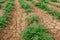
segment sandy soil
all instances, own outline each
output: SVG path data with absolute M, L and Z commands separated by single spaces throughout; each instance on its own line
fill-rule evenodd
M 1 31 L 0 32 L 0 40 L 20 40 L 21 36 L 21 30 L 25 29 L 25 21 L 26 23 L 25 18 L 27 17 L 33 14 L 34 14 L 40 17 L 41 21 L 43 26 L 47 27 L 49 33 L 53 35 L 55 39 L 56 40 L 60 40 L 60 21 L 56 19 L 51 15 L 49 15 L 47 11 L 44 11 L 34 6 L 32 3 L 28 2 L 26 3 L 29 3 L 31 5 L 33 12 L 32 12 L 27 15 L 25 14 L 23 9 L 21 8 L 20 7 L 19 2 L 18 4 L 18 0 L 14 0 L 14 5 L 15 3 L 14 8 L 14 9 L 11 13 L 12 18 L 10 19 L 9 23 L 6 28 L 5 28 Z M 56 7 L 49 5 L 49 6 L 54 9 L 57 8 L 55 9 L 59 11 L 60 9 Z
M 51 8 L 60 12 L 60 8 L 57 7 L 50 4 L 48 6 Z
M 39 16 L 41 20 L 42 24 L 43 25 L 47 27 L 48 28 L 48 32 L 52 34 L 54 36 L 55 40 L 59 40 L 60 40 L 59 36 L 60 38 L 60 32 L 59 34 L 60 28 L 60 21 L 56 19 L 51 15 L 48 15 L 50 14 L 46 11 L 44 11 L 36 7 L 31 3 L 28 2 L 32 7 L 34 11 L 33 13 Z M 48 6 L 59 11 L 60 9 L 56 7 L 55 6 L 51 7 L 53 5 Z M 59 39 L 57 39 L 57 38 L 58 38 Z
M 14 9 L 11 13 L 12 19 L 10 19 L 11 21 L 10 22 L 5 29 L 3 29 L 0 33 L 1 37 L 0 35 L 0 40 L 19 40 L 20 38 L 20 27 L 19 29 L 20 26 L 18 22 L 18 20 L 19 20 L 20 23 L 20 16 L 18 17 L 19 14 L 18 13 L 19 10 L 16 9 L 20 9 L 17 7 L 19 7 L 17 1 L 18 0 L 15 0 L 15 4 L 14 2 L 15 6 L 14 4 Z M 19 30 L 19 31 L 18 32 L 18 30 Z M 18 18 L 19 18 L 19 19 L 18 19 Z

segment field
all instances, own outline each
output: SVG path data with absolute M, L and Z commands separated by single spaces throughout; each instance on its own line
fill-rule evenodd
M 60 40 L 60 0 L 0 0 L 0 40 Z

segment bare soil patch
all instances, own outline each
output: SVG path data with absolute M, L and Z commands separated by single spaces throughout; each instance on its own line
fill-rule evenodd
M 36 7 L 31 3 L 30 2 L 26 2 L 29 3 L 31 5 L 33 12 L 29 13 L 28 16 L 27 16 L 22 8 L 20 8 L 20 6 L 18 2 L 18 0 L 14 0 L 15 4 L 14 2 L 15 6 L 14 4 L 14 9 L 11 13 L 12 18 L 10 19 L 8 20 L 10 20 L 9 23 L 6 28 L 5 28 L 1 31 L 0 32 L 0 40 L 20 40 L 21 36 L 21 30 L 25 29 L 25 22 L 26 22 L 25 18 L 33 14 L 37 15 L 38 17 L 39 15 L 40 20 L 42 23 L 42 25 L 46 26 L 48 30 L 49 33 L 53 35 L 55 40 L 60 40 L 60 21 L 55 19 L 55 18 L 46 11 L 43 11 L 43 10 Z M 51 5 L 49 5 L 50 7 L 59 11 L 60 11 L 60 8 L 55 7 Z

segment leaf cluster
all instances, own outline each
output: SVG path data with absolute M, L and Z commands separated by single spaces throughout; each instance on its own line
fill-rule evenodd
M 36 6 L 44 10 L 49 10 L 49 8 L 47 4 L 43 2 L 36 2 L 35 5 Z
M 4 3 L 6 1 L 4 0 L 0 0 L 0 3 Z
M 58 2 L 58 0 L 50 0 L 53 2 Z
M 23 1 L 19 0 L 20 6 L 24 9 L 25 9 L 26 14 L 27 13 L 31 12 L 31 8 L 32 9 L 30 5 L 23 0 L 21 0 Z
M 2 4 L 0 2 L 0 10 L 2 8 Z
M 22 31 L 22 40 L 53 40 L 53 39 L 52 35 L 48 34 L 47 31 L 46 27 L 42 26 L 41 23 L 37 22 L 39 23 L 36 22 L 37 18 L 35 18 L 37 16 L 34 16 L 34 18 L 31 18 L 34 19 L 35 19 L 33 23 L 32 22 L 33 25 L 32 26 L 28 25 L 27 25 L 25 30 Z M 29 16 L 29 20 L 31 20 L 30 18 Z
M 51 9 L 47 11 L 52 15 L 56 17 L 54 18 L 60 19 L 60 12 L 59 12 L 56 10 Z
M 55 17 L 55 18 L 60 19 L 60 12 L 58 12 L 58 11 L 53 9 L 48 6 L 48 4 L 41 1 L 37 2 L 33 2 L 36 7 L 37 5 L 37 7 L 46 11 L 49 11 L 47 12 Z
M 49 0 L 40 0 L 40 1 L 45 3 L 49 3 Z
M 39 18 L 39 17 L 35 15 L 31 15 L 31 16 L 26 18 L 27 22 L 28 20 L 27 24 L 29 25 L 34 22 L 38 22 Z
M 8 23 L 7 18 L 8 17 L 10 17 L 6 14 L 0 14 L 0 30 L 4 28 L 7 24 Z
M 26 0 L 29 1 L 34 1 L 32 0 Z
M 6 6 L 2 7 L 4 12 L 3 14 L 0 14 L 0 30 L 4 28 L 7 24 L 8 23 L 7 18 L 9 17 L 9 13 L 12 11 L 13 7 L 13 0 L 9 0 L 5 5 Z
M 13 0 L 9 0 L 4 6 L 3 8 L 2 8 L 4 12 L 9 13 L 13 8 L 14 4 Z
M 50 3 L 48 3 L 52 5 L 60 8 L 60 4 Z

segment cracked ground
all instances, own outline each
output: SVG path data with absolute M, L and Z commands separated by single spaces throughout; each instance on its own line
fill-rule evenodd
M 25 18 L 27 17 L 25 13 L 22 11 L 25 11 L 21 8 L 20 7 L 18 0 L 14 0 L 14 9 L 11 13 L 12 18 L 10 19 L 8 20 L 10 20 L 9 23 L 6 28 L 5 28 L 1 31 L 0 32 L 0 40 L 20 40 L 21 36 L 21 29 L 22 31 L 25 27 Z M 39 17 L 41 21 L 43 26 L 47 27 L 49 33 L 53 35 L 55 40 L 60 40 L 60 21 L 54 18 L 53 16 L 49 15 L 47 11 L 44 11 L 36 7 L 31 3 L 29 1 L 29 3 L 34 11 L 34 12 L 29 13 L 28 16 L 34 14 L 38 16 L 39 16 Z M 51 9 L 55 9 L 59 11 L 60 11 L 60 8 L 58 8 L 54 6 L 49 4 L 49 7 L 53 8 Z M 0 9 L 0 11 L 1 11 L 1 10 Z

